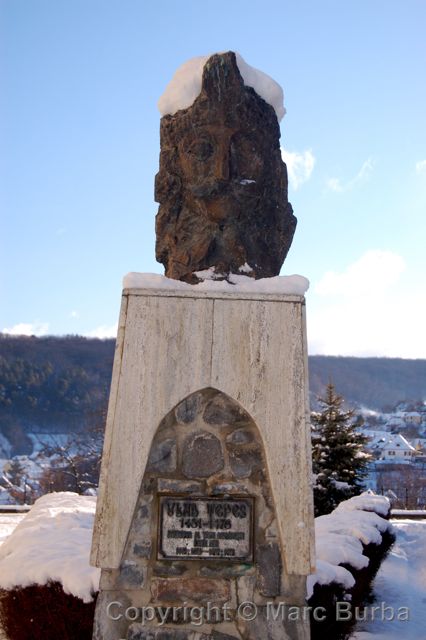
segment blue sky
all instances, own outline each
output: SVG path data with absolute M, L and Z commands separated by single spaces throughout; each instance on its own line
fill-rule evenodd
M 238 51 L 248 63 L 271 75 L 284 89 L 287 114 L 281 123 L 282 143 L 291 178 L 289 196 L 299 223 L 282 274 L 303 273 L 312 283 L 307 295 L 308 330 L 310 353 L 426 357 L 424 322 L 426 311 L 425 273 L 426 147 L 424 66 L 426 61 L 426 4 L 421 0 L 297 1 L 171 1 L 155 3 L 144 0 L 2 0 L 0 4 L 0 204 L 1 210 L 0 285 L 0 330 L 30 333 L 112 335 L 118 317 L 122 276 L 130 271 L 163 273 L 154 256 L 154 222 L 157 206 L 153 199 L 154 176 L 158 168 L 160 116 L 156 104 L 177 67 L 191 57 L 232 49 Z

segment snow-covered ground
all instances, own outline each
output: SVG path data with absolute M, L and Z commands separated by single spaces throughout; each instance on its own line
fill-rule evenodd
M 373 586 L 376 599 L 372 606 L 383 606 L 384 615 L 378 615 L 373 621 L 370 613 L 368 622 L 359 622 L 356 633 L 351 636 L 352 640 L 424 640 L 426 636 L 426 521 L 392 520 L 397 539 L 388 556 L 383 563 L 377 575 Z M 403 619 L 407 617 L 401 608 L 408 608 L 408 620 Z M 385 619 L 391 616 L 394 611 L 393 620 Z
M 20 514 L 10 513 L 4 514 L 0 513 L 0 545 L 7 539 L 14 530 L 21 520 L 25 517 L 26 513 Z
M 43 584 L 50 580 L 59 580 L 66 590 L 88 602 L 98 587 L 99 570 L 89 566 L 89 552 L 96 499 L 69 493 L 57 493 L 40 498 L 28 514 L 0 514 L 0 585 L 6 588 L 34 583 Z M 359 621 L 351 640 L 424 640 L 426 636 L 425 626 L 426 614 L 426 520 L 392 520 L 396 541 L 378 573 L 373 585 L 376 601 L 367 608 L 368 621 Z M 318 572 L 307 581 L 311 592 L 316 582 L 325 583 L 335 580 L 349 589 L 354 582 L 349 571 L 337 565 L 340 561 L 356 568 L 364 567 L 368 561 L 362 553 L 362 543 L 379 542 L 389 523 L 381 517 L 390 506 L 384 497 L 365 494 L 341 503 L 332 514 L 316 519 Z M 373 617 L 372 607 L 378 608 Z M 14 533 L 10 534 L 21 523 Z

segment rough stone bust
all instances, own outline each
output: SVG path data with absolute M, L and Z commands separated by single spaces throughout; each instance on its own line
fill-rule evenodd
M 161 118 L 160 137 L 160 167 L 155 184 L 155 199 L 160 205 L 156 219 L 156 259 L 164 264 L 166 276 L 192 283 L 200 281 L 193 273 L 214 266 L 216 272 L 227 276 L 231 273 L 242 274 L 241 267 L 245 266 L 245 274 L 258 279 L 278 275 L 291 244 L 297 222 L 288 199 L 287 171 L 280 152 L 280 129 L 274 109 L 250 87 L 245 86 L 233 52 L 212 55 L 204 66 L 201 92 L 191 106 Z

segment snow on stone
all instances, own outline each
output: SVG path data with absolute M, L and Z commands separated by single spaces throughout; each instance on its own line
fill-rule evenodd
M 203 67 L 212 54 L 205 56 L 201 56 L 190 59 L 178 68 L 163 94 L 158 101 L 158 107 L 162 116 L 175 113 L 179 110 L 189 108 L 201 92 Z M 245 85 L 251 87 L 269 104 L 274 108 L 279 122 L 283 118 L 286 112 L 283 103 L 284 98 L 281 86 L 265 73 L 247 64 L 240 54 L 236 53 L 237 64 Z
M 241 273 L 249 273 L 253 271 L 252 267 L 246 262 L 238 268 Z
M 215 273 L 213 267 L 207 270 L 196 272 L 197 276 L 204 279 L 200 284 L 193 285 L 157 274 L 130 272 L 123 278 L 123 289 L 156 289 L 186 291 L 238 292 L 297 295 L 304 295 L 309 287 L 309 281 L 304 277 L 299 275 L 283 276 L 278 276 L 256 280 L 248 276 L 233 274 L 229 274 L 229 281 L 214 279 L 223 276 Z
M 379 545 L 382 541 L 381 533 L 392 529 L 391 523 L 377 514 L 386 515 L 389 511 L 389 500 L 382 496 L 377 496 L 367 492 L 342 502 L 338 506 L 333 513 L 315 518 L 316 556 L 316 572 L 307 577 L 307 597 L 311 598 L 315 584 L 327 584 L 336 583 L 342 585 L 345 589 L 349 589 L 354 585 L 355 581 L 350 571 L 338 565 L 345 563 L 357 570 L 368 566 L 368 558 L 363 555 L 363 546 L 372 543 Z
M 57 581 L 61 583 L 65 592 L 73 595 L 87 602 L 92 601 L 94 592 L 98 590 L 100 570 L 89 566 L 89 558 L 96 501 L 94 497 L 83 496 L 70 492 L 48 494 L 38 499 L 34 504 L 31 510 L 22 520 L 0 548 L 0 587 L 6 589 L 28 586 L 32 584 L 44 585 L 51 581 Z

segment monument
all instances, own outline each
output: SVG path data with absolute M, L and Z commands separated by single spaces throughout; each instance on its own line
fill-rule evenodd
M 158 260 L 164 263 L 167 278 L 130 274 L 124 283 L 92 549 L 92 563 L 102 569 L 93 638 L 97 640 L 266 640 L 309 639 L 309 617 L 304 609 L 306 577 L 313 569 L 313 525 L 304 294 L 305 279 L 277 277 L 292 240 L 296 221 L 287 198 L 287 172 L 280 155 L 277 111 L 267 100 L 272 85 L 231 51 L 202 60 L 196 94 L 190 103 L 162 116 L 161 125 L 161 153 L 155 193 L 160 205 L 156 222 Z
M 252 87 L 245 86 L 233 53 L 212 56 L 206 63 L 203 71 L 201 92 L 190 107 L 162 118 L 160 133 L 161 146 L 160 170 L 156 178 L 155 196 L 160 205 L 156 221 L 157 242 L 156 247 L 156 259 L 164 264 L 166 276 L 194 283 L 194 272 L 207 269 L 213 265 L 222 273 L 239 273 L 240 266 L 249 264 L 254 278 L 262 278 L 278 275 L 293 238 L 296 221 L 287 197 L 287 171 L 281 157 L 279 142 L 280 135 L 278 121 L 273 107 L 260 97 Z

